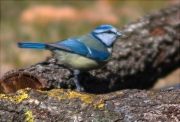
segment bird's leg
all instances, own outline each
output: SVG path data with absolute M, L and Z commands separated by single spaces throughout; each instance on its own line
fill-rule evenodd
M 76 85 L 76 89 L 79 93 L 81 90 L 81 86 L 79 82 L 78 76 L 80 73 L 80 71 L 78 70 L 74 70 L 74 80 Z

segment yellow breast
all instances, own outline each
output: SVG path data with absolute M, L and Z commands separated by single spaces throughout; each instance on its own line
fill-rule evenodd
M 74 70 L 86 71 L 99 68 L 106 64 L 108 61 L 109 60 L 103 61 L 99 61 L 93 60 L 77 54 L 64 51 L 61 50 L 61 51 L 56 50 L 54 51 L 58 57 L 59 62 L 60 61 L 70 68 Z

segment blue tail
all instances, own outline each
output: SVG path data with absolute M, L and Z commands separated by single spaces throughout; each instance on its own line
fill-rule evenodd
M 46 48 L 46 44 L 41 43 L 27 42 L 19 42 L 18 45 L 19 48 L 28 48 L 41 49 L 45 49 Z

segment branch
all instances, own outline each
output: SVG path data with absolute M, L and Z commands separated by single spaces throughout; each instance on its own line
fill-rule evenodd
M 104 93 L 118 90 L 122 89 L 131 88 L 144 89 L 151 88 L 157 79 L 162 76 L 169 73 L 173 70 L 179 67 L 178 62 L 180 61 L 179 48 L 180 47 L 179 42 L 180 33 L 179 32 L 180 25 L 179 16 L 179 5 L 175 5 L 168 8 L 148 15 L 139 19 L 139 21 L 123 27 L 119 30 L 123 33 L 123 37 L 116 41 L 114 47 L 114 51 L 112 59 L 108 64 L 101 69 L 83 73 L 79 76 L 80 82 L 84 88 L 84 92 L 95 93 Z M 11 71 L 8 72 L 1 78 L 0 93 L 14 92 L 19 89 L 28 87 L 36 89 L 68 88 L 74 88 L 75 86 L 73 79 L 73 75 L 70 70 L 65 67 L 62 63 L 58 62 L 56 57 L 49 57 L 44 61 L 34 65 L 27 68 Z
M 151 91 L 128 89 L 126 88 L 138 88 L 142 89 L 149 88 L 153 85 L 157 78 L 169 73 L 180 66 L 178 64 L 180 59 L 179 52 L 179 39 L 180 35 L 178 31 L 180 27 L 179 14 L 179 5 L 175 5 L 163 10 L 153 13 L 141 18 L 138 22 L 125 26 L 119 30 L 123 33 L 123 37 L 116 42 L 114 46 L 114 51 L 112 60 L 107 65 L 100 69 L 82 73 L 79 77 L 85 92 L 94 93 L 108 93 L 106 94 L 95 94 L 79 93 L 65 89 L 56 89 L 59 88 L 74 88 L 75 86 L 72 73 L 62 63 L 58 62 L 56 57 L 50 57 L 43 61 L 30 67 L 7 72 L 0 80 L 0 93 L 9 93 L 7 94 L 0 94 L 0 120 L 3 121 L 60 121 L 139 121 L 172 121 L 176 122 L 180 121 L 180 89 L 171 89 L 155 91 L 151 90 Z M 27 87 L 33 88 L 34 89 L 29 89 L 18 90 Z
M 176 89 L 157 91 L 129 90 L 124 90 L 107 94 L 103 94 L 99 95 L 79 93 L 60 89 L 56 89 L 49 91 L 40 91 L 25 89 L 12 94 L 4 95 L 0 95 L 0 121 L 32 121 L 30 120 L 38 121 L 83 121 L 81 122 L 90 121 L 102 121 L 113 122 L 126 121 L 130 122 L 139 121 L 149 121 L 153 122 L 158 121 L 175 122 L 179 122 L 180 118 L 180 89 Z

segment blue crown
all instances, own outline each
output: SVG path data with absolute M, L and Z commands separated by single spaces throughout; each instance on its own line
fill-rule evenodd
M 101 30 L 105 29 L 105 30 L 109 29 L 114 28 L 113 26 L 109 25 L 102 25 L 98 27 L 94 30 Z

